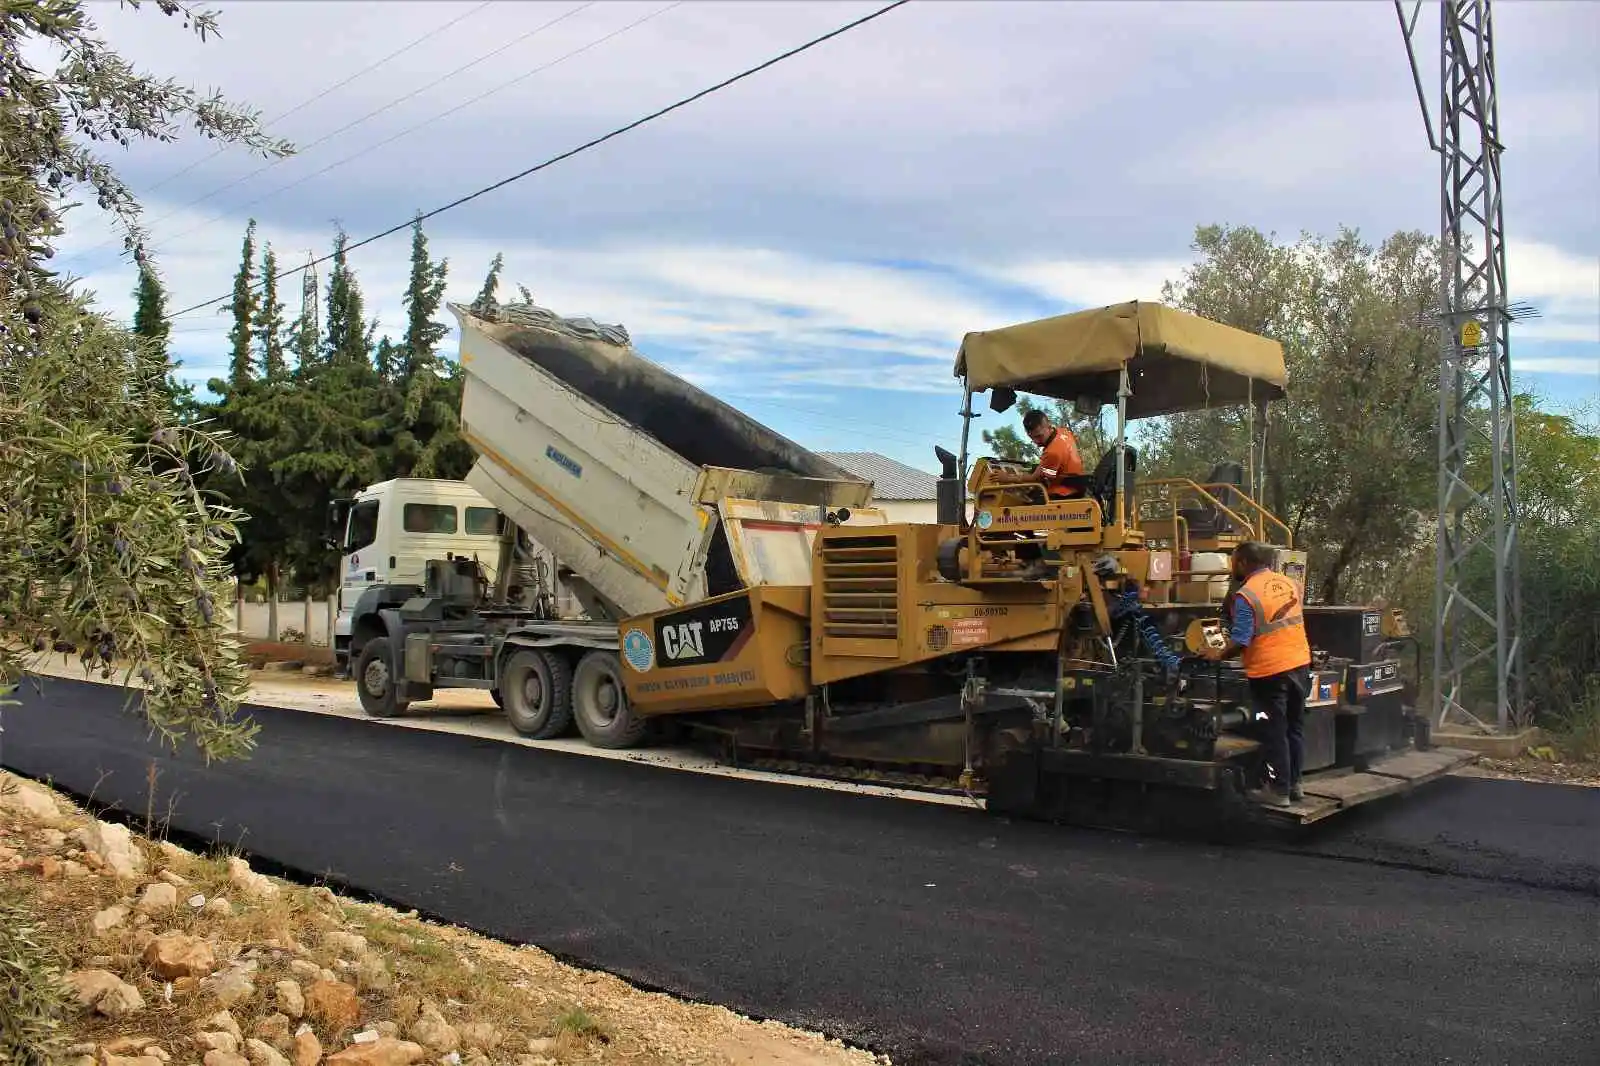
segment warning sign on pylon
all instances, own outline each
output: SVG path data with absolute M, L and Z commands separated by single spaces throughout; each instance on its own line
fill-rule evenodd
M 1461 345 L 1467 348 L 1475 348 L 1481 345 L 1483 341 L 1483 330 L 1478 321 L 1469 318 L 1462 325 L 1460 333 Z

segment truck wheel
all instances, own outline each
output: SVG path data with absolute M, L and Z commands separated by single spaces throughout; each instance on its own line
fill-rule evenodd
M 406 710 L 409 701 L 399 700 L 396 695 L 393 658 L 388 637 L 373 637 L 363 645 L 353 673 L 362 707 L 368 715 L 377 718 L 397 717 Z
M 549 739 L 559 736 L 571 725 L 573 713 L 571 671 L 565 659 L 561 655 L 533 649 L 520 649 L 509 656 L 501 672 L 501 692 L 508 721 L 518 733 L 533 739 Z
M 628 703 L 621 676 L 618 657 L 614 652 L 590 651 L 578 664 L 572 683 L 572 706 L 579 730 L 587 741 L 597 747 L 612 749 L 633 747 L 643 738 L 648 722 L 634 713 Z

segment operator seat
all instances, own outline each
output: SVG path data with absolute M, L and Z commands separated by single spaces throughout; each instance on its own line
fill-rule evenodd
M 1102 456 L 1088 480 L 1087 492 L 1100 504 L 1104 524 L 1110 525 L 1115 517 L 1114 513 L 1117 483 L 1116 462 L 1117 449 L 1114 444 Z M 1131 525 L 1134 521 L 1134 492 L 1137 464 L 1137 450 L 1131 446 L 1123 445 L 1126 491 L 1122 501 L 1124 521 Z
M 1177 514 L 1185 520 L 1190 538 L 1211 539 L 1221 536 L 1244 536 L 1248 531 L 1237 529 L 1237 524 L 1224 512 L 1208 500 L 1200 506 L 1179 509 Z M 1238 511 L 1241 503 L 1245 472 L 1241 463 L 1229 461 L 1216 464 L 1202 484 L 1221 486 L 1207 490 L 1223 507 Z

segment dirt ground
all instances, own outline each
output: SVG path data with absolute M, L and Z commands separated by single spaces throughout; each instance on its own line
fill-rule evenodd
M 0 774 L 0 899 L 24 913 L 34 941 L 55 957 L 70 986 L 60 1043 L 70 1066 L 161 1066 L 202 1061 L 208 1066 L 342 1066 L 625 1064 L 644 1066 L 866 1066 L 890 1061 L 814 1034 L 633 988 L 618 978 L 565 966 L 536 948 L 517 948 L 381 906 L 342 899 L 324 887 L 303 887 L 263 876 L 235 856 L 202 856 L 98 822 L 46 787 Z

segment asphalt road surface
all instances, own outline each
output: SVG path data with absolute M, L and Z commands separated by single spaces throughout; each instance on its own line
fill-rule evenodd
M 10 768 L 142 813 L 151 756 L 160 768 L 155 810 L 172 808 L 175 827 L 510 940 L 527 942 L 650 987 L 827 1032 L 910 1064 L 1159 1063 L 1204 1064 L 1333 1063 L 1595 1064 L 1600 1054 L 1600 790 L 1454 778 L 1290 848 L 1220 848 L 1000 820 L 980 812 L 668 770 L 301 712 L 255 707 L 260 749 L 247 763 L 206 767 L 195 757 L 160 751 L 112 688 L 51 678 L 44 693 L 5 713 L 1 760 Z

